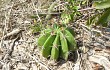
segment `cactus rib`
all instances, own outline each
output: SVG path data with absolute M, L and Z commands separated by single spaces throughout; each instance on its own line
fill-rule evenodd
M 57 34 L 57 35 L 53 43 L 52 49 L 51 52 L 51 57 L 49 58 L 56 60 L 57 60 L 59 56 L 59 52 L 60 42 L 60 37 L 58 33 Z
M 47 39 L 42 47 L 42 55 L 47 58 L 48 58 L 51 53 L 51 50 L 53 42 L 56 36 L 57 35 L 50 35 Z
M 62 32 L 60 32 L 60 36 L 61 46 L 61 57 L 63 57 L 66 61 L 68 58 L 68 46 L 67 41 L 65 37 Z
M 41 35 L 38 39 L 38 44 L 37 42 L 38 46 L 42 47 L 40 46 L 44 46 L 43 45 L 47 39 L 49 37 L 52 30 L 48 29 L 46 29 L 42 31 L 40 35 Z
M 67 30 L 65 30 L 65 35 L 68 42 L 69 48 L 69 50 L 73 51 L 77 48 L 75 39 L 74 38 L 72 34 Z

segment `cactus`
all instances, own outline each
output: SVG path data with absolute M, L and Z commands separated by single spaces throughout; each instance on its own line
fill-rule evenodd
M 71 51 L 75 51 L 77 48 L 76 42 L 74 38 L 75 33 L 74 32 L 72 29 L 72 28 L 64 26 L 59 25 L 61 26 L 55 25 L 54 27 L 49 29 L 49 28 L 43 31 L 42 31 L 40 35 L 41 35 L 38 40 L 38 46 L 41 46 L 42 47 L 41 52 L 43 56 L 43 57 L 47 58 L 50 57 L 50 59 L 54 60 L 58 60 L 59 56 L 60 57 L 64 59 L 67 60 L 68 58 L 69 53 L 67 52 Z

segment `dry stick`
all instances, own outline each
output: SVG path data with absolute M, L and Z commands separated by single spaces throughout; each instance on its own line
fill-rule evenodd
M 0 60 L 0 62 L 3 66 L 5 63 Z
M 5 25 L 3 28 L 3 37 L 5 34 L 6 31 L 7 33 L 7 28 L 6 30 L 7 26 L 7 22 L 9 22 L 9 17 L 12 10 L 12 7 L 11 7 L 8 12 L 9 13 L 5 12 L 5 19 L 3 24 Z M 2 36 L 1 42 L 1 46 L 0 49 L 3 45 L 3 40 L 4 42 L 3 38 L 4 39 Z M 7 9 L 8 8 L 4 9 L 7 10 Z M 13 5 L 12 4 L 12 6 L 13 6 Z M 6 7 L 7 7 L 7 6 L 6 5 Z
M 94 31 L 100 33 L 100 35 L 110 40 L 110 37 L 108 36 L 106 36 L 103 34 L 102 33 L 100 30 L 94 29 L 92 27 L 91 31 Z M 79 24 L 88 30 L 89 32 L 90 30 L 90 28 L 83 24 Z
M 18 36 L 15 40 L 14 38 L 12 45 L 11 44 L 10 48 L 7 53 L 4 57 L 4 61 L 5 60 L 9 58 L 9 56 L 11 56 L 14 49 L 15 43 L 18 39 Z
M 80 65 L 81 59 L 81 57 L 78 51 L 77 49 L 77 52 L 78 58 L 74 66 L 73 70 L 80 70 L 81 64 Z
M 61 12 L 53 12 L 55 13 L 51 12 L 54 10 L 52 10 L 57 3 L 55 5 L 54 3 L 50 6 L 53 6 L 51 7 L 48 9 L 48 13 L 37 13 L 39 14 L 43 15 L 41 14 L 47 14 L 47 16 L 46 16 L 48 20 L 48 16 L 50 16 L 52 14 L 61 14 Z M 84 11 L 95 9 L 96 8 L 87 8 L 79 10 L 78 9 L 79 12 Z M 42 10 L 47 11 L 47 9 L 35 9 L 38 10 Z M 60 6 L 59 4 L 58 6 Z M 50 11 L 50 12 L 49 13 L 49 11 Z M 54 4 L 54 5 L 53 5 L 53 4 Z
M 18 39 L 18 36 L 15 40 L 14 38 L 12 45 L 11 44 L 10 48 L 4 57 L 4 59 L 2 59 L 6 62 L 2 65 L 4 65 L 2 68 L 2 70 L 10 70 L 11 69 L 9 65 L 10 64 L 9 61 L 7 61 L 12 54 L 12 53 L 14 49 L 15 43 Z
M 103 66 L 105 69 L 106 70 L 110 70 L 110 62 L 106 57 L 97 55 L 92 55 L 94 56 L 90 56 L 89 59 L 89 60 L 99 64 Z
M 48 10 L 48 13 L 51 13 L 52 12 L 54 7 L 57 3 L 57 1 L 56 1 L 52 3 Z M 46 19 L 47 20 L 51 18 L 51 14 L 47 14 Z
M 88 8 L 90 7 L 84 9 L 78 10 L 79 12 L 84 11 L 95 9 L 96 8 Z
M 33 56 L 29 53 L 26 52 L 27 55 L 36 61 L 36 63 L 40 64 L 40 65 L 48 70 L 50 70 L 50 68 L 46 67 L 44 64 L 39 61 Z
M 2 8 L 1 11 L 9 9 L 9 11 L 7 12 L 5 12 L 5 19 L 3 23 L 4 27 L 2 28 L 3 30 L 2 31 L 3 35 L 1 41 L 0 48 L 3 47 L 3 43 L 5 34 L 6 31 L 7 34 L 7 23 L 9 23 L 9 19 L 12 9 L 13 4 L 9 7 L 6 6 L 3 10 Z M 10 2 L 10 0 L 8 0 L 8 2 L 6 4 Z
M 4 26 L 2 31 L 3 35 L 1 39 L 0 50 L 3 46 L 3 40 L 4 42 L 3 37 L 5 34 L 5 30 Z
M 55 3 L 52 4 L 48 10 L 48 13 L 38 13 L 37 11 L 37 16 L 40 20 L 40 18 L 38 14 L 42 15 L 46 14 L 47 15 L 46 18 L 47 19 L 51 18 L 52 13 L 54 15 L 61 14 L 61 12 L 51 12 L 55 10 L 53 10 L 54 7 L 57 3 L 57 1 L 55 5 Z M 91 10 L 95 8 L 86 8 L 84 9 L 78 10 L 79 12 L 84 11 Z M 36 11 L 39 10 L 43 10 L 47 11 L 47 9 L 35 9 Z M 60 5 L 59 4 L 59 6 L 60 6 Z
M 21 31 L 20 29 L 16 29 L 11 32 L 7 34 L 2 38 L 5 39 L 11 36 L 16 35 Z
M 39 21 L 41 22 L 41 19 L 38 14 L 38 11 L 34 5 L 34 2 L 32 2 L 32 5 L 35 10 Z

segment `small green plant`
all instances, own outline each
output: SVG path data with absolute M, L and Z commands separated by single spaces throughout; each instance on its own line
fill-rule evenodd
M 42 55 L 44 55 L 42 56 L 46 58 L 50 57 L 50 59 L 56 60 L 60 57 L 66 60 L 68 59 L 69 51 L 75 51 L 77 49 L 76 42 L 74 38 L 74 33 L 73 29 L 69 28 L 71 27 L 67 27 L 64 25 L 59 25 L 55 24 L 54 23 L 53 28 L 48 28 L 42 31 L 40 36 L 38 40 L 38 46 L 40 47 Z
M 97 14 L 93 16 L 87 21 L 87 25 L 90 25 L 95 23 L 95 25 L 100 25 L 104 27 L 107 27 L 109 22 L 110 22 L 110 0 L 103 0 L 99 1 L 95 1 L 93 4 L 93 8 L 100 10 L 98 9 L 104 9 L 104 12 L 100 14 Z
M 68 3 L 66 4 L 65 5 L 66 9 L 62 12 L 61 17 L 61 21 L 63 24 L 72 23 L 76 18 L 77 20 L 77 15 L 81 15 L 80 11 L 79 13 L 78 10 L 80 8 L 79 3 L 80 5 L 80 1 L 70 0 L 64 0 Z
M 75 20 L 75 16 L 80 13 L 78 11 L 77 13 L 78 7 L 77 5 L 76 7 L 74 0 L 68 0 L 67 2 L 69 3 L 65 5 L 66 8 L 62 13 L 59 19 L 59 22 L 58 23 L 54 23 L 54 25 L 52 22 L 52 28 L 51 25 L 45 29 L 41 31 L 40 38 L 39 36 L 38 41 L 37 43 L 39 47 L 41 50 L 42 56 L 46 58 L 49 58 L 54 60 L 58 60 L 58 58 L 62 58 L 66 60 L 68 59 L 69 52 L 72 51 L 72 52 L 78 49 L 77 48 L 76 42 L 74 36 L 75 36 L 74 29 L 73 29 L 66 24 L 68 24 L 72 22 L 73 22 L 73 17 Z

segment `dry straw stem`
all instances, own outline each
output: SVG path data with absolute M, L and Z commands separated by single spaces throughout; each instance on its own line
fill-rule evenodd
M 16 29 L 11 32 L 5 35 L 4 35 L 3 39 L 5 39 L 11 36 L 13 36 L 18 34 L 22 31 L 20 29 Z
M 106 70 L 110 70 L 110 62 L 106 57 L 98 55 L 91 55 L 93 56 L 89 56 L 89 60 L 99 64 L 103 66 L 105 69 Z
M 37 59 L 36 58 L 36 57 L 31 55 L 30 53 L 26 52 L 25 51 L 26 55 L 27 55 L 34 60 L 35 60 L 35 62 L 39 64 L 43 67 L 48 70 L 50 70 L 50 68 L 49 68 Z
M 52 12 L 54 7 L 58 2 L 56 1 L 54 1 L 51 5 L 48 10 L 48 13 L 51 13 Z M 49 14 L 47 14 L 46 19 L 47 20 L 51 18 L 51 15 Z

